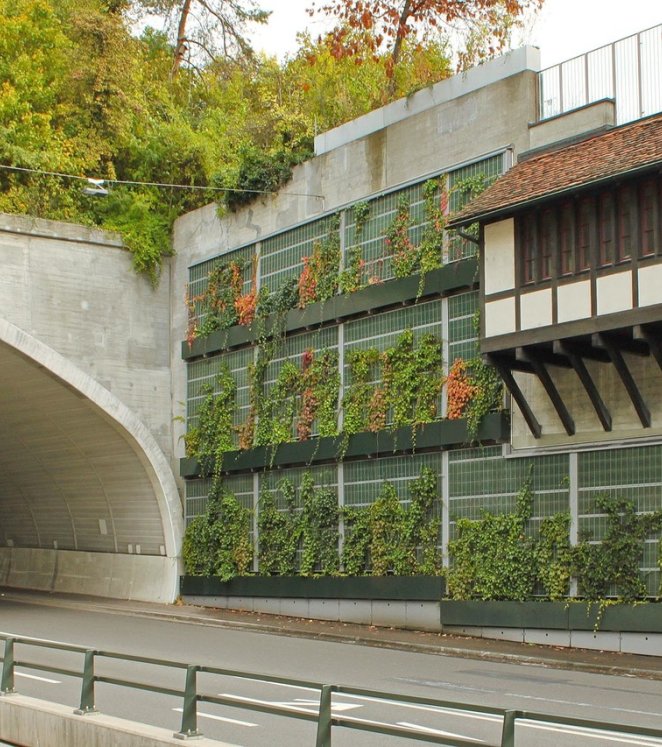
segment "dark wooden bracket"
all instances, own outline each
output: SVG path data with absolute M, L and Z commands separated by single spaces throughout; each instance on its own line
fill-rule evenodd
M 576 350 L 571 344 L 561 341 L 555 341 L 553 345 L 554 352 L 566 357 L 570 362 L 585 390 L 596 412 L 598 418 L 604 430 L 608 432 L 612 430 L 612 417 L 601 396 L 581 356 L 581 352 Z
M 604 334 L 598 333 L 596 341 L 602 348 L 606 350 L 631 400 L 637 414 L 643 427 L 647 428 L 651 426 L 651 418 L 650 411 L 646 404 L 636 383 L 622 355 L 621 351 L 610 337 Z
M 488 355 L 487 357 L 489 364 L 495 367 L 503 380 L 505 385 L 518 406 L 534 438 L 539 439 L 542 434 L 542 428 L 530 407 L 527 400 L 513 376 L 510 367 L 496 356 Z
M 543 361 L 538 358 L 535 352 L 524 348 L 518 348 L 516 352 L 516 357 L 529 363 L 548 395 L 556 411 L 567 434 L 571 436 L 575 434 L 576 430 L 574 421 L 567 408 Z

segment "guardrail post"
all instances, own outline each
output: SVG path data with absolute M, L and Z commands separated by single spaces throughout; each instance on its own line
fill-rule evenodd
M 0 695 L 7 695 L 15 692 L 14 681 L 14 671 L 15 667 L 14 652 L 14 638 L 7 638 L 5 642 L 2 675 L 0 686 Z
M 181 739 L 193 738 L 202 736 L 202 733 L 197 730 L 197 672 L 199 667 L 195 665 L 188 665 L 187 671 L 182 714 L 182 719 L 180 732 L 174 734 L 174 737 Z
M 327 685 L 323 685 L 321 689 L 316 743 L 316 747 L 331 747 L 332 712 L 331 711 L 331 699 L 333 690 L 333 686 Z
M 504 712 L 502 736 L 501 741 L 501 747 L 515 747 L 515 725 L 518 715 L 517 711 L 508 710 Z
M 96 652 L 88 649 L 85 653 L 83 677 L 82 682 L 80 707 L 73 712 L 77 715 L 83 715 L 96 712 L 95 701 L 95 693 L 94 686 L 95 682 L 94 667 L 94 661 Z

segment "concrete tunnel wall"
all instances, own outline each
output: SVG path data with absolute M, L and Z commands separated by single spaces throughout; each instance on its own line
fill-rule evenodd
M 0 511 L 0 584 L 168 602 L 176 597 L 183 526 L 181 501 L 167 450 L 171 443 L 168 286 L 155 291 L 132 271 L 129 256 L 112 237 L 78 226 L 6 216 L 0 217 Z

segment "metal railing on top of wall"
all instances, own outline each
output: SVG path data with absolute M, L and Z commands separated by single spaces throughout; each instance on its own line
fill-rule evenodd
M 336 693 L 393 703 L 411 703 L 439 709 L 493 716 L 502 719 L 502 734 L 498 744 L 482 742 L 488 747 L 515 747 L 515 729 L 517 720 L 580 728 L 632 736 L 662 738 L 662 729 L 627 726 L 584 719 L 566 718 L 555 715 L 439 700 L 386 692 L 279 677 L 100 650 L 0 632 L 0 641 L 4 641 L 3 667 L 0 682 L 0 697 L 15 693 L 15 671 L 17 667 L 74 677 L 82 679 L 80 702 L 74 713 L 82 716 L 96 712 L 95 687 L 96 682 L 183 698 L 181 730 L 173 735 L 184 739 L 201 735 L 197 725 L 197 703 L 203 702 L 317 722 L 315 747 L 331 747 L 333 725 L 341 727 L 454 747 L 468 747 L 476 743 L 475 739 L 425 733 L 411 729 L 332 713 L 332 695 Z M 199 673 L 319 690 L 319 712 L 260 702 L 250 702 L 242 698 L 227 695 L 215 696 L 199 691 L 197 677 Z M 95 674 L 95 663 L 99 658 L 181 670 L 185 673 L 183 689 Z M 83 658 L 81 669 L 72 669 L 16 658 L 16 646 L 80 654 Z
M 586 53 L 543 70 L 538 74 L 539 88 L 539 121 L 547 119 L 604 99 L 614 99 L 616 106 L 616 124 L 623 124 L 662 111 L 662 24 Z

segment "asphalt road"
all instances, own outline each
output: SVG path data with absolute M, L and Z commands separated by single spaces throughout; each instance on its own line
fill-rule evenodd
M 41 606 L 0 599 L 0 631 L 60 641 L 93 648 L 278 676 L 403 694 L 411 696 L 539 712 L 598 721 L 662 729 L 662 681 L 434 655 L 228 629 L 190 623 L 148 619 L 131 615 Z M 369 698 L 341 695 L 333 697 L 334 714 L 416 729 L 422 734 L 449 735 L 474 739 L 477 743 L 498 743 L 502 720 L 489 714 L 473 715 L 424 705 L 385 703 Z M 239 745 L 284 747 L 315 744 L 315 724 L 248 710 L 200 703 L 198 727 L 206 736 Z M 100 683 L 96 689 L 97 708 L 106 713 L 179 731 L 181 721 L 181 699 Z M 243 702 L 281 704 L 307 714 L 317 713 L 318 693 L 309 689 L 263 683 L 255 680 L 199 675 L 199 690 L 241 698 Z M 662 740 L 561 728 L 550 724 L 522 722 L 517 731 L 517 747 L 596 747 L 600 745 L 662 745 Z M 23 668 L 17 671 L 16 689 L 24 694 L 77 707 L 80 699 L 80 679 Z M 100 659 L 95 673 L 181 689 L 184 684 L 184 672 Z M 395 747 L 423 742 L 334 728 L 333 747 Z M 40 661 L 63 667 L 82 668 L 82 656 L 39 650 Z M 17 658 L 36 660 L 36 654 L 17 648 Z

